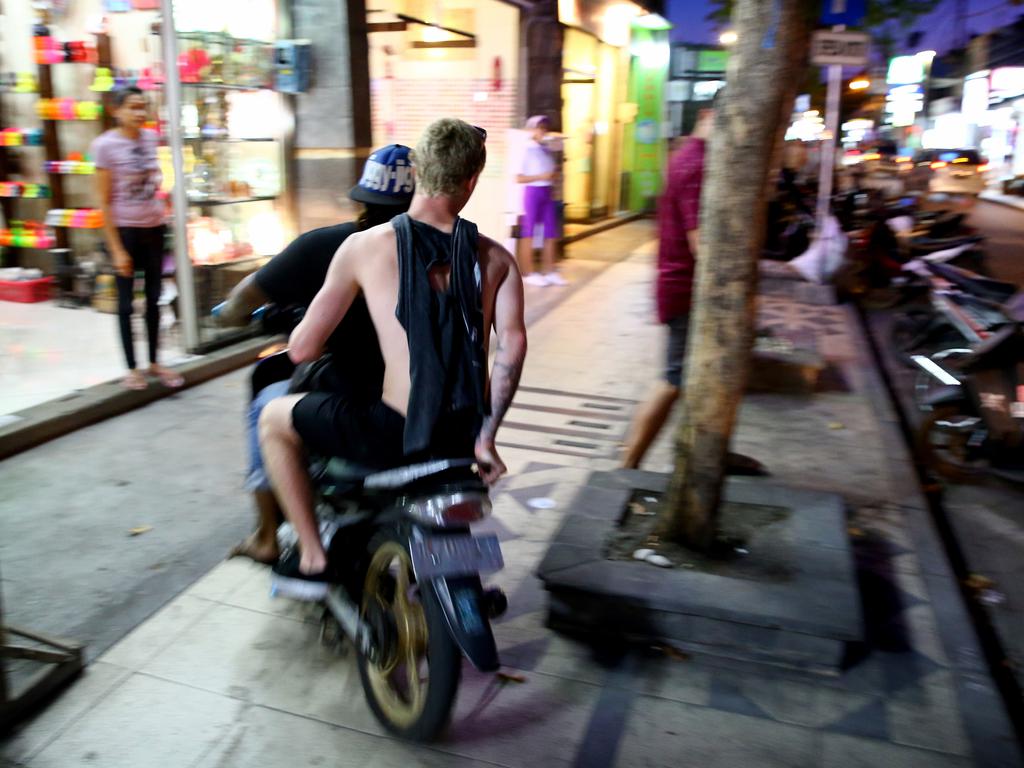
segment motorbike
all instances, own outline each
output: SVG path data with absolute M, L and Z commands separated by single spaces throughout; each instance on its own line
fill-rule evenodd
M 964 482 L 989 474 L 1015 482 L 1024 482 L 1024 335 L 1019 324 L 1013 323 L 992 334 L 970 353 L 951 356 L 944 362 L 924 355 L 915 355 L 913 359 L 920 369 L 939 383 L 923 401 L 929 412 L 918 429 L 916 439 L 919 455 L 928 467 L 947 479 Z
M 992 279 L 942 260 L 927 258 L 907 264 L 907 274 L 920 277 L 929 300 L 929 306 L 908 308 L 893 324 L 889 333 L 892 347 L 906 364 L 913 365 L 912 356 L 953 347 L 976 346 L 1006 324 L 1024 320 L 1016 285 Z
M 349 640 L 357 655 L 358 671 L 368 706 L 384 728 L 404 739 L 423 742 L 437 738 L 450 718 L 459 686 L 463 655 L 480 671 L 496 671 L 500 665 L 490 621 L 505 613 L 509 601 L 499 588 L 485 589 L 480 577 L 504 568 L 500 545 L 495 535 L 472 535 L 470 526 L 491 514 L 489 491 L 477 472 L 474 458 L 455 457 L 386 468 L 357 466 L 337 458 L 312 457 L 309 466 L 322 542 L 328 555 L 330 584 L 321 621 L 321 641 L 328 645 Z M 291 378 L 296 367 L 283 350 L 266 355 L 256 365 L 251 378 L 253 398 L 267 385 Z M 298 541 L 288 522 L 277 531 L 283 558 Z M 301 597 L 273 579 L 270 592 L 280 597 Z M 302 316 L 284 314 L 284 326 Z M 281 330 L 281 315 L 272 317 Z

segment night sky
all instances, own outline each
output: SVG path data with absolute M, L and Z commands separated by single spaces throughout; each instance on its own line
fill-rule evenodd
M 671 35 L 672 42 L 707 43 L 717 43 L 717 32 L 706 17 L 712 8 L 711 0 L 667 0 L 669 21 L 674 25 Z M 955 0 L 942 0 L 933 12 L 918 22 L 914 27 L 925 33 L 914 51 L 903 51 L 910 54 L 919 50 L 934 49 L 941 53 L 947 50 L 953 42 L 956 29 L 953 23 Z M 1011 23 L 1020 15 L 1024 14 L 1024 7 L 1012 7 L 1004 0 L 968 0 L 968 14 L 967 27 L 972 34 L 980 34 Z

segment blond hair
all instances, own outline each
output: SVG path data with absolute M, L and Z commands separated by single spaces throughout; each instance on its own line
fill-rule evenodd
M 443 118 L 434 122 L 426 128 L 412 154 L 416 175 L 417 191 L 428 196 L 451 196 L 457 194 L 465 183 L 482 170 L 486 160 L 485 141 L 480 131 L 462 120 L 451 118 Z

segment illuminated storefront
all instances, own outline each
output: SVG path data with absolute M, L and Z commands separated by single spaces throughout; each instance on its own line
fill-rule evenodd
M 594 0 L 561 0 L 558 7 L 560 23 L 565 26 L 562 65 L 562 121 L 564 140 L 564 200 L 566 221 L 592 221 L 622 210 L 641 210 L 649 207 L 660 188 L 665 149 L 664 93 L 669 61 L 668 24 L 660 17 L 630 2 L 598 2 Z
M 39 269 L 51 286 L 36 298 L 57 298 L 55 305 L 89 311 L 114 312 L 113 280 L 105 253 L 90 144 L 112 122 L 109 95 L 114 88 L 132 83 L 143 90 L 161 144 L 158 153 L 169 203 L 165 293 L 177 296 L 169 302 L 171 346 L 197 352 L 229 339 L 211 320 L 210 311 L 236 283 L 279 251 L 295 232 L 287 158 L 293 119 L 289 98 L 278 92 L 275 41 L 289 36 L 286 9 L 274 0 L 165 0 L 161 2 L 83 0 L 75 3 L 4 0 L 2 71 L 19 73 L 20 89 L 0 92 L 3 128 L 7 128 L 1 181 L 5 190 L 46 190 L 35 199 L 5 195 L 0 239 L 6 267 Z M 13 139 L 14 127 L 25 136 L 42 135 L 37 146 Z M 11 233 L 32 232 L 31 238 Z

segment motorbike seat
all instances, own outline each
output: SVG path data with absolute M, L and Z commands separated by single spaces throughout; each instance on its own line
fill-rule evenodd
M 337 489 L 342 493 L 349 493 L 356 490 L 367 492 L 386 492 L 423 490 L 431 486 L 455 483 L 467 484 L 480 484 L 479 478 L 472 469 L 475 460 L 470 458 L 460 459 L 439 459 L 391 468 L 370 467 L 356 464 L 334 456 L 313 469 L 313 476 L 318 485 Z
M 1001 304 L 1014 295 L 1017 289 L 1014 284 L 992 279 L 966 269 L 947 264 L 932 264 L 928 267 L 935 273 L 974 296 Z
M 973 245 L 982 243 L 986 239 L 982 236 L 973 235 L 971 236 L 958 236 L 942 238 L 929 237 L 925 236 L 918 236 L 911 238 L 908 244 L 911 249 L 917 251 L 931 251 L 951 248 L 963 245 Z

